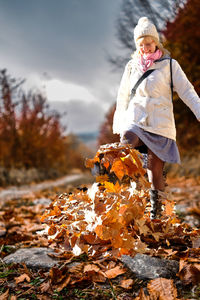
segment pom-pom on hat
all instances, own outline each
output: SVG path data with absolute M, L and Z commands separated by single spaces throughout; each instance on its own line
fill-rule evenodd
M 134 36 L 135 44 L 139 38 L 146 36 L 151 36 L 158 41 L 159 41 L 159 35 L 155 26 L 147 17 L 141 17 L 138 21 L 138 23 L 135 28 L 134 31 Z

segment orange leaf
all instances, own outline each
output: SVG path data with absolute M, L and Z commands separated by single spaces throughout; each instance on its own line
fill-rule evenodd
M 125 289 L 131 289 L 134 282 L 133 279 L 125 279 L 127 280 L 122 280 L 120 284 L 120 286 L 124 288 Z
M 113 171 L 115 174 L 119 179 L 120 180 L 122 180 L 123 177 L 125 177 L 123 176 L 127 174 L 127 170 L 124 164 L 121 159 L 118 159 L 114 160 L 114 161 L 112 165 L 111 172 Z
M 30 282 L 31 279 L 30 278 L 26 273 L 23 274 L 18 277 L 15 277 L 15 280 L 16 284 L 23 282 L 26 280 L 28 282 Z
M 0 300 L 7 300 L 9 296 L 9 290 L 10 289 L 6 290 L 6 292 L 0 295 Z
M 106 161 L 104 162 L 103 163 L 104 166 L 107 170 L 109 166 L 110 166 L 109 161 Z
M 117 182 L 114 186 L 114 184 L 110 182 L 105 182 L 105 183 L 104 185 L 107 191 L 107 192 L 114 193 L 119 193 L 121 189 L 121 187 L 118 181 Z
M 85 266 L 83 271 L 85 272 L 89 272 L 93 271 L 97 272 L 101 269 L 99 267 L 93 264 L 89 264 Z
M 165 211 L 167 216 L 172 216 L 174 213 L 174 207 L 173 202 L 166 200 L 165 203 Z
M 158 299 L 158 295 L 160 300 L 176 300 L 177 298 L 177 290 L 175 286 L 174 288 L 173 281 L 174 280 L 163 278 L 158 278 L 153 280 L 152 280 L 148 283 L 147 287 L 150 294 L 150 297 L 157 297 L 154 299 Z
M 102 175 L 96 176 L 96 182 L 104 183 L 105 182 L 109 181 L 109 178 L 107 174 Z
M 125 273 L 126 271 L 126 270 L 121 268 L 120 266 L 116 266 L 115 268 L 108 270 L 105 272 L 106 277 L 110 279 L 114 278 L 120 275 Z
M 91 168 L 91 170 L 94 166 L 94 160 L 92 159 L 86 159 L 85 162 L 85 167 L 87 168 Z

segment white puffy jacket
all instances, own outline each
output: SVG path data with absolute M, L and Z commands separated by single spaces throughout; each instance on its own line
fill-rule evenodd
M 138 79 L 142 76 L 142 72 L 132 58 L 126 65 L 121 81 L 117 97 L 117 104 L 113 122 L 113 133 L 121 134 L 133 124 L 137 125 L 147 131 L 164 136 L 171 139 L 176 140 L 176 131 L 173 110 L 173 105 L 171 97 L 170 60 L 168 59 L 155 61 L 149 69 L 155 69 L 137 88 L 135 96 L 130 99 L 131 91 Z M 172 73 L 174 90 L 195 115 L 200 122 L 200 99 L 191 83 L 189 81 L 177 61 L 173 59 L 172 62 Z

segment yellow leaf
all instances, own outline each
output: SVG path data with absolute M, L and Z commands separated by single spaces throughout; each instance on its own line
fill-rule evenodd
M 96 177 L 96 182 L 104 183 L 105 182 L 109 181 L 109 178 L 107 174 L 103 174 L 105 175 L 100 175 Z
M 107 192 L 114 193 L 119 193 L 121 189 L 121 187 L 118 181 L 117 182 L 114 186 L 114 184 L 110 182 L 105 182 L 104 186 L 105 186 Z

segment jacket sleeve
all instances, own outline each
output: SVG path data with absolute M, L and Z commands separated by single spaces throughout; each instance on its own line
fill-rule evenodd
M 187 78 L 184 72 L 177 61 L 173 59 L 172 62 L 172 72 L 174 89 L 178 94 L 179 96 L 183 101 L 191 110 L 199 121 L 200 121 L 200 99 L 193 86 Z
M 116 108 L 113 119 L 113 133 L 115 133 L 119 134 L 122 132 L 122 128 L 124 124 L 125 112 L 128 106 L 130 94 L 130 73 L 131 71 L 130 60 L 125 67 L 124 72 L 122 76 L 118 91 L 117 98 Z

